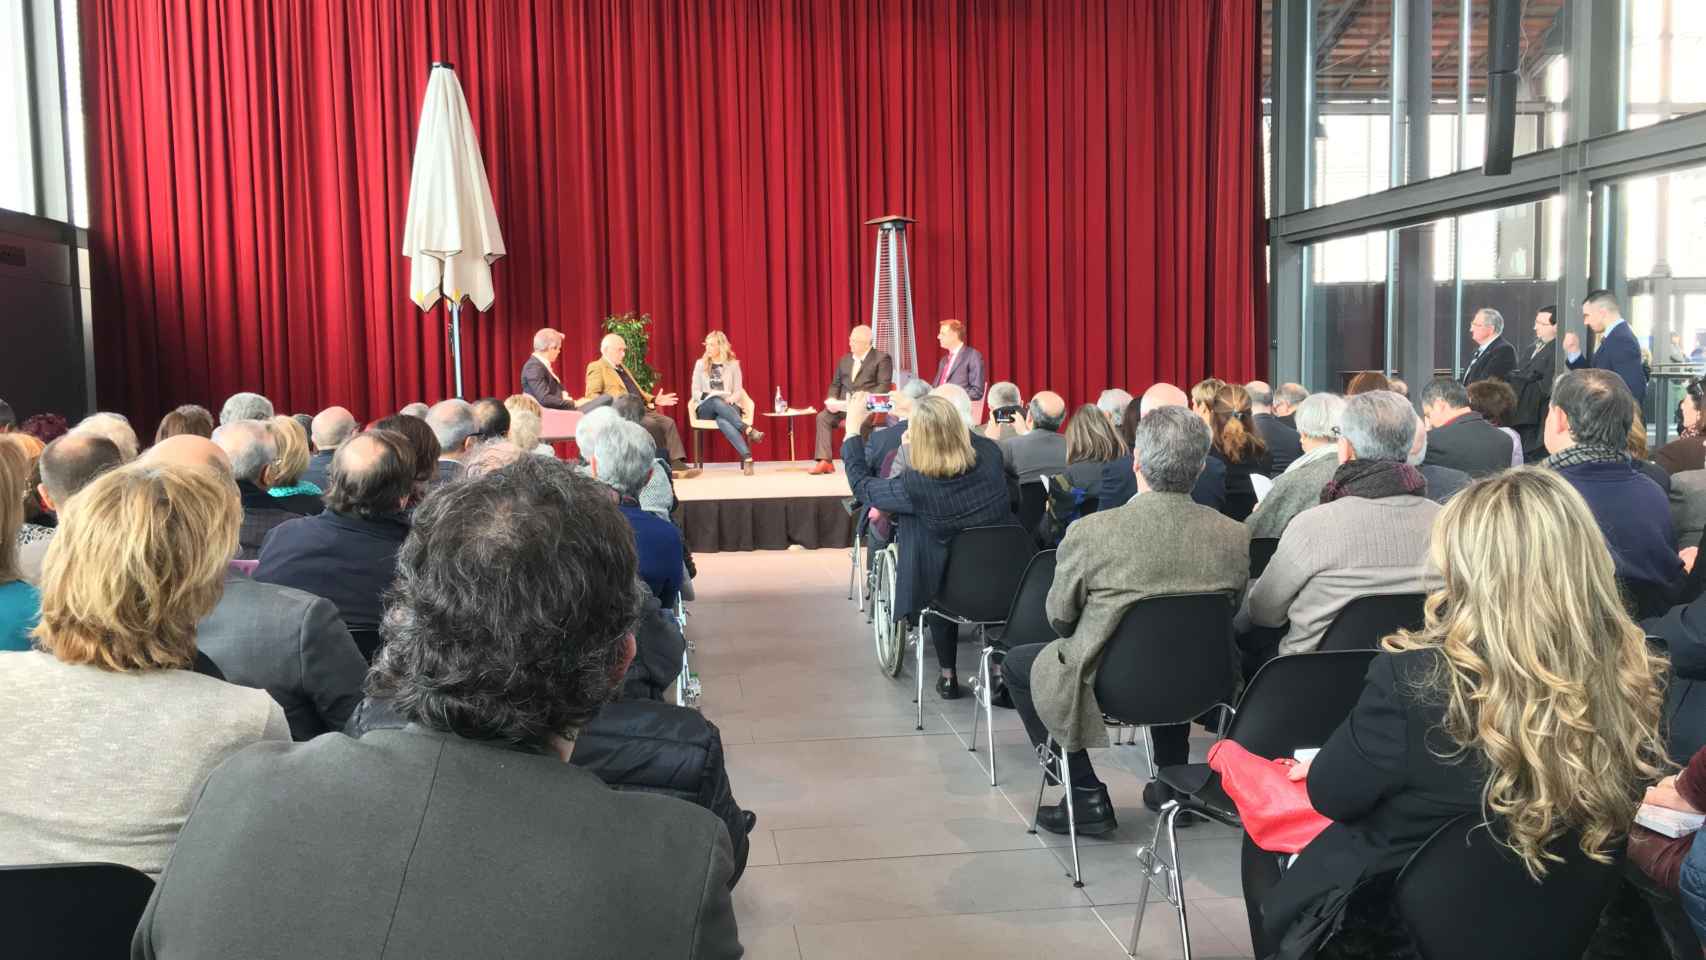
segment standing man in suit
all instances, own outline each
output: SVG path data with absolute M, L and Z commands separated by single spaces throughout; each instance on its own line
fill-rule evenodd
M 816 440 L 814 455 L 816 462 L 809 472 L 818 475 L 833 474 L 834 432 L 844 421 L 847 400 L 854 393 L 885 393 L 893 382 L 892 359 L 885 353 L 872 348 L 872 332 L 869 326 L 861 324 L 851 329 L 849 336 L 849 353 L 839 360 L 822 409 L 816 417 Z
M 1600 289 L 1589 293 L 1583 305 L 1583 321 L 1600 339 L 1590 359 L 1582 355 L 1579 341 L 1573 333 L 1563 338 L 1569 369 L 1593 368 L 1613 371 L 1624 380 L 1635 400 L 1637 416 L 1641 415 L 1647 384 L 1647 372 L 1642 360 L 1639 342 L 1622 316 L 1620 306 L 1610 290 Z
M 1544 444 L 1543 427 L 1556 373 L 1557 340 L 1556 307 L 1549 305 L 1537 312 L 1534 322 L 1535 343 L 1529 357 L 1521 361 L 1508 377 L 1509 383 L 1518 393 L 1517 403 L 1512 412 L 1510 425 L 1517 431 L 1522 443 L 1525 463 L 1537 463 L 1547 456 Z
M 1425 464 L 1456 468 L 1476 479 L 1507 469 L 1512 464 L 1511 438 L 1470 408 L 1466 388 L 1460 383 L 1442 378 L 1431 381 L 1422 391 L 1420 401 L 1423 416 L 1429 427 Z
M 1245 388 L 1250 397 L 1253 420 L 1272 458 L 1272 465 L 1276 477 L 1287 469 L 1292 463 L 1303 455 L 1300 435 L 1298 430 L 1282 421 L 1275 415 L 1272 408 L 1273 394 L 1269 384 L 1262 381 L 1254 381 L 1246 384 Z
M 685 450 L 675 420 L 657 410 L 677 404 L 677 394 L 664 392 L 654 395 L 642 389 L 623 364 L 627 347 L 626 342 L 620 335 L 612 333 L 601 339 L 600 357 L 587 366 L 585 380 L 585 393 L 580 403 L 599 397 L 637 396 L 645 402 L 647 411 L 640 423 L 653 438 L 658 449 L 667 451 L 673 469 L 685 475 L 690 469 L 685 457 Z
M 1502 337 L 1504 320 L 1500 312 L 1492 308 L 1482 308 L 1473 316 L 1469 329 L 1470 339 L 1477 344 L 1477 350 L 1465 371 L 1461 382 L 1466 386 L 1488 379 L 1508 379 L 1517 362 L 1516 352 L 1513 346 Z
M 964 344 L 965 328 L 963 322 L 957 319 L 942 320 L 939 327 L 938 342 L 948 355 L 941 359 L 932 385 L 938 387 L 947 384 L 959 385 L 965 390 L 970 400 L 976 401 L 982 398 L 985 385 L 985 371 L 983 357 L 979 351 Z

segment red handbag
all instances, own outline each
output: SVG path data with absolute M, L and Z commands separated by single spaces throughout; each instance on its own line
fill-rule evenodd
M 1299 852 L 1333 822 L 1313 809 L 1309 800 L 1305 781 L 1290 781 L 1287 772 L 1293 764 L 1280 760 L 1270 760 L 1253 754 L 1231 740 L 1221 740 L 1213 745 L 1208 754 L 1208 765 L 1221 777 L 1221 785 L 1237 808 L 1245 830 L 1259 848 L 1270 852 L 1291 854 Z

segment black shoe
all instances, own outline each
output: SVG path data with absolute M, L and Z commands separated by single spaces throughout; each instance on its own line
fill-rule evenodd
M 945 700 L 951 700 L 958 699 L 961 695 L 961 689 L 957 681 L 957 677 L 951 675 L 940 677 L 937 682 L 936 689 L 941 698 Z
M 1005 709 L 1014 709 L 1014 704 L 1006 684 L 998 681 L 994 685 L 990 701 L 993 706 Z
M 1176 791 L 1159 781 L 1150 781 L 1144 788 L 1142 797 L 1145 807 L 1152 812 L 1159 813 L 1165 803 L 1178 797 Z M 1182 829 L 1193 825 L 1197 818 L 1194 814 L 1182 810 L 1176 815 L 1175 822 L 1177 828 Z
M 1077 833 L 1092 836 L 1107 834 L 1117 829 L 1117 822 L 1112 804 L 1105 786 L 1090 789 L 1072 788 Z M 1057 834 L 1069 834 L 1069 821 L 1065 796 L 1056 804 L 1038 809 L 1037 826 Z
M 750 441 L 755 443 L 764 441 L 766 435 L 761 431 L 755 429 L 749 428 L 747 432 L 747 436 Z

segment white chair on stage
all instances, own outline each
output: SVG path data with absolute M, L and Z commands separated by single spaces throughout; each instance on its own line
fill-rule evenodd
M 702 451 L 704 432 L 719 432 L 718 421 L 697 418 L 696 411 L 689 411 L 690 415 L 689 424 L 692 431 L 693 458 L 696 466 L 702 470 L 704 466 Z M 742 420 L 749 429 L 753 426 L 756 410 L 756 405 L 748 393 L 743 389 L 735 404 L 741 411 Z

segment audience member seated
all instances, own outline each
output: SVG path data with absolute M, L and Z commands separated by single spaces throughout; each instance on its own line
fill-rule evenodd
M 316 516 L 295 518 L 277 527 L 264 543 L 254 575 L 255 580 L 297 589 L 332 601 L 345 625 L 359 641 L 376 636 L 383 609 L 383 596 L 394 580 L 397 552 L 409 530 L 409 520 L 403 512 L 411 497 L 415 470 L 407 442 L 400 434 L 380 430 L 363 432 L 344 444 L 334 456 L 330 487 L 325 496 L 326 509 Z
M 1248 518 L 1246 524 L 1251 538 L 1279 538 L 1296 515 L 1321 504 L 1322 491 L 1338 470 L 1338 441 L 1345 400 L 1333 394 L 1319 393 L 1307 397 L 1296 410 L 1298 428 L 1294 433 L 1303 452 L 1274 482 L 1273 487 Z
M 1074 489 L 1083 491 L 1090 496 L 1099 496 L 1100 483 L 1104 465 L 1129 455 L 1129 451 L 1120 437 L 1113 422 L 1094 406 L 1087 404 L 1078 408 L 1067 423 L 1066 436 L 1066 467 L 1063 472 Z
M 93 479 L 122 462 L 122 453 L 113 442 L 98 434 L 73 432 L 63 435 L 46 446 L 38 459 L 39 481 L 36 488 L 37 497 L 48 511 L 57 511 Z M 34 536 L 20 539 L 18 562 L 21 577 L 40 588 L 46 553 L 58 527 L 37 527 Z
M 724 332 L 712 330 L 704 339 L 704 354 L 696 361 L 691 377 L 691 407 L 695 418 L 714 422 L 739 456 L 743 473 L 752 475 L 752 456 L 749 442 L 760 442 L 765 435 L 743 420 L 742 404 L 752 404 L 744 388 L 741 366 Z
M 1395 376 L 1389 378 L 1389 387 L 1390 391 L 1402 397 L 1408 398 L 1409 392 L 1407 382 Z
M 1631 422 L 1625 449 L 1636 469 L 1654 481 L 1669 496 L 1672 486 L 1672 475 L 1648 459 L 1649 448 L 1646 427 L 1643 421 L 1637 415 Z
M 1212 445 L 1209 431 L 1194 413 L 1179 405 L 1150 410 L 1136 427 L 1134 460 L 1140 494 L 1124 507 L 1098 511 L 1072 524 L 1058 549 L 1056 574 L 1046 602 L 1047 615 L 1061 638 L 1049 644 L 1023 644 L 1007 652 L 1003 669 L 1009 692 L 1033 744 L 1041 746 L 1051 733 L 1068 755 L 1077 833 L 1096 835 L 1116 829 L 1114 807 L 1085 750 L 1109 744 L 1093 685 L 1101 653 L 1130 605 L 1148 597 L 1172 594 L 1226 592 L 1230 606 L 1246 586 L 1249 568 L 1248 538 L 1242 525 L 1188 499 Z M 1152 728 L 1156 765 L 1180 764 L 1188 760 L 1188 724 Z M 1038 825 L 1058 834 L 1069 830 L 1064 796 L 1059 806 L 1039 810 Z M 1144 804 L 1154 811 L 1172 797 L 1171 792 L 1157 780 L 1144 787 Z
M 1420 409 L 1430 429 L 1425 463 L 1461 470 L 1473 480 L 1511 467 L 1511 441 L 1508 435 L 1486 421 L 1484 417 L 1471 409 L 1467 389 L 1455 380 L 1439 378 L 1430 382 L 1421 392 Z
M 1347 385 L 1345 396 L 1347 398 L 1365 393 L 1377 391 L 1384 391 L 1391 392 L 1391 381 L 1383 374 L 1377 371 L 1364 371 L 1353 376 Z
M 1506 425 L 1516 404 L 1516 395 L 1514 390 L 1502 380 L 1482 379 L 1470 384 L 1466 389 L 1470 410 L 1481 415 L 1486 422 L 1508 436 L 1512 447 L 1510 466 L 1521 466 L 1523 462 L 1522 440 L 1515 430 Z
M 1443 504 L 1471 483 L 1470 475 L 1460 470 L 1425 462 L 1428 448 L 1429 431 L 1425 421 L 1418 415 L 1416 419 L 1416 435 L 1406 462 L 1419 471 L 1427 483 L 1427 495 L 1436 502 Z
M 322 493 L 329 485 L 330 464 L 335 451 L 357 431 L 358 425 L 352 413 L 342 406 L 332 406 L 322 411 L 313 418 L 310 435 L 313 450 L 302 480 L 319 488 Z
M 853 495 L 861 503 L 880 509 L 896 519 L 899 560 L 894 615 L 914 623 L 942 580 L 951 541 L 959 531 L 972 527 L 1013 522 L 1013 512 L 999 444 L 973 434 L 954 401 L 935 393 L 916 402 L 906 435 L 910 468 L 889 479 L 879 478 L 869 468 L 859 428 L 866 416 L 863 394 L 854 394 L 847 404 L 847 435 L 841 451 Z M 928 625 L 939 668 L 937 691 L 945 700 L 961 696 L 957 678 L 957 627 L 933 617 Z
M 1289 382 L 1281 385 L 1274 391 L 1272 409 L 1275 418 L 1289 427 L 1296 429 L 1295 416 L 1297 409 L 1311 393 L 1299 383 Z
M 673 476 L 665 449 L 654 447 L 653 457 L 657 467 L 646 481 L 637 499 L 642 509 L 667 521 L 673 513 L 676 502 L 673 485 Z M 609 406 L 619 419 L 644 427 L 647 413 L 642 401 L 635 396 L 616 397 Z
M 680 533 L 672 524 L 642 509 L 637 498 L 651 476 L 659 470 L 654 442 L 649 434 L 638 424 L 619 419 L 601 429 L 587 455 L 592 475 L 616 491 L 620 498 L 620 508 L 632 529 L 638 555 L 640 575 L 664 608 L 674 607 L 682 586 L 684 556 Z
M 1706 381 L 1699 377 L 1688 380 L 1680 406 L 1681 430 L 1676 439 L 1661 447 L 1653 456 L 1653 462 L 1671 474 L 1706 469 L 1706 439 L 1701 438 L 1706 429 L 1706 390 Z
M 254 559 L 258 556 L 268 534 L 280 525 L 303 515 L 299 512 L 288 509 L 270 494 L 278 451 L 275 435 L 267 422 L 239 419 L 215 429 L 212 440 L 224 451 L 235 477 L 243 513 L 238 559 Z
M 1133 399 L 1131 393 L 1116 387 L 1104 390 L 1098 397 L 1096 407 L 1100 410 L 1113 426 L 1117 428 L 1121 425 L 1124 413 Z
M 423 504 L 399 560 L 396 597 L 386 616 L 385 645 L 369 682 L 372 696 L 387 700 L 409 726 L 245 751 L 211 776 L 138 928 L 135 951 L 142 956 L 347 956 L 373 952 L 375 943 L 400 956 L 544 956 L 571 951 L 595 956 L 736 958 L 741 952 L 729 891 L 733 855 L 727 829 L 715 816 L 679 799 L 613 792 L 593 775 L 568 763 L 576 736 L 608 700 L 634 652 L 629 635 L 640 600 L 628 526 L 607 495 L 560 464 L 525 456 L 502 470 L 440 489 Z M 386 891 L 384 896 L 327 896 L 326 877 L 347 891 Z
M 276 417 L 267 422 L 277 453 L 268 472 L 269 487 L 267 492 L 277 505 L 297 515 L 314 515 L 323 509 L 322 497 L 323 489 L 316 484 L 306 481 L 303 476 L 309 464 L 309 436 L 291 417 Z
M 406 404 L 398 410 L 398 415 L 411 417 L 424 420 L 429 412 L 429 408 L 427 403 L 417 401 Z
M 1340 610 L 1355 598 L 1373 594 L 1424 593 L 1436 588 L 1439 578 L 1427 568 L 1428 536 L 1441 505 L 1427 498 L 1425 478 L 1406 462 L 1418 423 L 1409 402 L 1387 390 L 1348 397 L 1342 412 L 1337 469 L 1321 494 L 1321 504 L 1297 514 L 1288 525 L 1266 570 L 1251 586 L 1235 623 L 1251 665 L 1275 655 L 1313 651 Z M 1278 628 L 1290 624 L 1277 644 L 1269 634 L 1251 628 Z
M 1041 391 L 1033 395 L 1027 410 L 1025 431 L 1000 441 L 1005 471 L 1019 483 L 1031 482 L 1064 471 L 1067 465 L 1068 441 L 1059 431 L 1065 421 L 1066 407 L 1064 399 L 1052 391 Z
M 1256 956 L 1269 956 L 1289 933 L 1297 950 L 1312 947 L 1341 914 L 1352 925 L 1361 914 L 1389 918 L 1390 877 L 1440 826 L 1465 813 L 1495 819 L 1510 851 L 1538 878 L 1557 866 L 1547 850 L 1565 834 L 1581 845 L 1567 853 L 1612 863 L 1625 838 L 1643 789 L 1666 770 L 1659 726 L 1664 663 L 1648 653 L 1641 631 L 1623 612 L 1606 546 L 1581 498 L 1552 473 L 1525 467 L 1475 483 L 1445 507 L 1431 536 L 1430 562 L 1445 580 L 1420 632 L 1401 631 L 1385 641 L 1390 654 L 1373 659 L 1361 700 L 1315 758 L 1292 769 L 1293 780 L 1305 780 L 1312 807 L 1333 821 L 1281 875 L 1280 858 L 1244 844 L 1243 884 Z M 1536 590 L 1536 558 L 1546 558 L 1545 571 L 1568 571 L 1576 590 Z
M 1271 405 L 1273 396 L 1272 388 L 1265 381 L 1253 381 L 1245 385 L 1255 426 L 1270 454 L 1272 471 L 1276 476 L 1286 471 L 1304 452 L 1298 429 L 1282 421 L 1273 414 Z
M 0 791 L 0 864 L 115 862 L 158 875 L 204 779 L 228 755 L 259 740 L 287 740 L 290 732 L 281 708 L 264 694 L 195 673 L 195 625 L 217 604 L 228 560 L 236 551 L 241 512 L 229 473 L 139 462 L 101 475 L 73 500 L 48 555 L 34 651 L 0 654 L 0 748 L 10 789 Z
M 486 397 L 473 403 L 472 407 L 478 428 L 476 436 L 479 443 L 486 443 L 505 439 L 510 428 L 509 412 L 503 401 L 494 397 Z
M 1632 420 L 1636 417 L 1635 401 L 1620 376 L 1609 370 L 1581 369 L 1561 375 L 1553 388 L 1552 405 L 1544 425 L 1544 441 L 1550 455 L 1545 463 L 1568 481 L 1585 499 L 1609 544 L 1618 577 L 1636 586 L 1671 592 L 1679 588 L 1683 573 L 1667 498 L 1658 485 L 1639 471 L 1624 451 Z
M 1686 862 L 1693 860 L 1690 895 L 1682 902 L 1691 924 L 1706 932 L 1706 893 L 1706 873 L 1701 872 L 1706 866 L 1706 859 L 1690 856 L 1699 832 L 1690 832 L 1673 838 L 1636 823 L 1631 825 L 1627 848 L 1628 859 L 1661 891 L 1672 898 L 1680 894 L 1681 876 Z M 1684 763 L 1681 773 L 1667 776 L 1646 790 L 1641 803 L 1687 814 L 1698 814 L 1706 810 L 1706 750 L 1698 750 Z
M 1104 467 L 1099 510 L 1127 504 L 1138 491 L 1130 452 Z M 1223 512 L 1226 501 L 1226 466 L 1223 460 L 1210 456 L 1191 491 L 1191 499 L 1196 503 Z M 1138 413 L 1145 417 L 1153 410 L 1171 406 L 1189 407 L 1189 398 L 1181 389 L 1171 384 L 1157 383 L 1145 392 L 1138 406 Z
M 154 442 L 158 443 L 171 437 L 186 434 L 210 438 L 215 425 L 210 411 L 198 405 L 189 404 L 182 405 L 167 413 L 161 420 L 155 435 Z
M 464 461 L 479 441 L 480 426 L 471 405 L 461 399 L 451 398 L 432 405 L 425 418 L 426 424 L 431 428 L 440 447 L 435 473 L 430 486 L 434 489 L 460 478 Z
M 555 454 L 551 446 L 540 441 L 543 426 L 542 419 L 542 408 L 538 401 L 526 394 L 516 394 L 506 399 L 505 404 L 510 416 L 510 427 L 507 439 L 522 450 L 536 455 L 555 458 Z
M 1225 505 L 1222 512 L 1230 518 L 1239 521 L 1245 520 L 1258 503 L 1251 475 L 1269 476 L 1272 472 L 1271 458 L 1253 423 L 1249 396 L 1240 384 L 1222 384 L 1208 401 L 1195 404 L 1197 411 L 1212 431 L 1214 440 L 1209 456 L 1225 464 Z M 1193 397 L 1199 392 L 1194 387 Z
M 244 420 L 266 421 L 276 415 L 274 406 L 267 397 L 253 392 L 238 392 L 227 399 L 221 409 L 218 422 L 221 426 Z
M 382 419 L 374 424 L 374 429 L 388 431 L 401 435 L 407 442 L 414 473 L 408 509 L 416 508 L 431 490 L 434 481 L 438 475 L 440 448 L 436 434 L 426 421 L 424 415 L 397 414 Z
M 676 394 L 669 392 L 651 393 L 641 388 L 624 364 L 627 348 L 626 342 L 620 335 L 612 333 L 605 336 L 600 342 L 600 357 L 587 366 L 583 402 L 601 397 L 619 398 L 625 396 L 637 397 L 646 407 L 641 424 L 653 438 L 655 446 L 666 452 L 667 462 L 687 476 L 696 475 L 697 470 L 687 465 L 685 451 L 674 419 L 657 411 L 677 404 Z
M 990 386 L 985 398 L 987 415 L 986 422 L 974 428 L 974 432 L 999 443 L 1022 434 L 1021 420 L 1025 410 L 1021 394 L 1017 385 L 1008 381 L 999 381 Z
M 40 595 L 36 587 L 24 578 L 20 570 L 18 533 L 23 524 L 24 498 L 27 489 L 28 459 L 24 446 L 12 432 L 0 433 L 0 652 L 28 650 L 30 646 L 29 635 L 38 622 Z
M 72 432 L 79 432 L 103 437 L 114 443 L 119 450 L 125 463 L 135 459 L 139 451 L 139 444 L 136 434 L 126 418 L 119 414 L 102 412 L 91 415 L 78 423 Z

